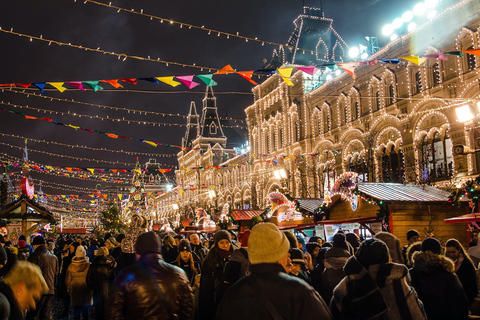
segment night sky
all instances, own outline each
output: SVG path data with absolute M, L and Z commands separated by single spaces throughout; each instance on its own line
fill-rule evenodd
M 151 20 L 147 17 L 127 13 L 78 0 L 11 1 L 1 0 L 0 25 L 2 29 L 53 40 L 135 56 L 156 58 L 190 65 L 194 64 L 219 69 L 229 64 L 239 71 L 256 70 L 262 68 L 262 59 L 270 57 L 275 46 L 223 36 Z M 55 82 L 204 74 L 210 71 L 131 59 L 122 60 L 114 56 L 39 41 L 0 32 L 0 83 Z M 320 6 L 320 1 L 211 0 L 207 1 L 178 0 L 174 1 L 138 1 L 112 1 L 112 5 L 178 21 L 273 42 L 285 44 L 294 28 L 292 21 L 302 12 L 302 6 Z M 154 157 L 168 169 L 177 165 L 176 157 L 153 156 L 144 153 L 175 155 L 180 149 L 159 146 L 155 147 L 136 141 L 115 139 L 38 120 L 28 120 L 16 114 L 0 112 L 0 133 L 73 145 L 128 151 L 141 154 L 128 154 L 81 149 L 28 141 L 29 159 L 39 164 L 68 167 L 132 169 L 137 156 L 142 164 Z M 39 112 L 37 108 L 86 115 L 176 124 L 186 124 L 186 118 L 136 113 L 43 98 L 5 91 L 0 93 L 0 102 L 28 106 L 34 109 L 20 109 L 2 104 L 0 108 L 15 110 L 36 117 L 49 117 L 61 123 L 137 138 L 179 146 L 185 131 L 185 126 L 155 126 Z M 61 93 L 54 90 L 46 90 L 46 97 L 72 99 L 76 102 L 130 109 L 187 115 L 191 99 L 195 100 L 199 114 L 205 90 L 204 83 L 190 91 L 184 85 L 173 88 L 165 84 L 155 84 L 142 81 L 135 85 L 123 82 L 124 88 L 116 89 L 105 83 L 99 83 L 106 89 L 99 92 L 70 90 Z M 381 46 L 387 39 L 381 35 L 381 27 L 414 6 L 415 2 L 401 0 L 323 0 L 325 17 L 334 19 L 333 26 L 348 45 L 356 45 L 366 36 L 377 36 Z M 245 120 L 244 109 L 253 103 L 252 85 L 237 75 L 214 76 L 219 85 L 214 87 L 220 116 Z M 49 194 L 85 194 L 99 182 L 99 189 L 105 188 L 107 183 L 54 176 L 32 171 L 37 187 L 40 180 L 44 180 L 43 191 Z M 24 139 L 0 136 L 0 159 L 5 160 L 5 154 L 21 158 L 23 151 L 8 145 L 24 147 Z M 38 153 L 33 150 L 91 159 L 95 161 L 86 161 Z M 119 162 L 115 164 L 102 163 L 95 160 Z M 39 90 L 27 89 L 24 91 L 39 94 Z M 130 180 L 131 174 L 119 176 Z M 236 130 L 240 135 L 247 130 Z M 8 172 L 19 171 L 15 167 Z M 241 124 L 230 120 L 230 124 Z

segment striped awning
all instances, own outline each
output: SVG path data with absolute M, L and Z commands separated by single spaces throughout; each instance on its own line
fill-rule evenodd
M 476 222 L 480 221 L 480 215 L 475 213 L 470 213 L 472 214 L 468 214 L 457 217 L 446 219 L 444 219 L 444 222 L 447 223 L 463 223 Z
M 447 202 L 449 199 L 450 193 L 446 191 L 429 186 L 417 185 L 406 185 L 398 183 L 374 183 L 369 182 L 365 183 L 358 183 L 358 191 L 375 199 L 385 201 L 404 201 L 427 202 Z
M 312 213 L 323 203 L 323 199 L 317 198 L 296 198 L 295 201 L 299 204 L 299 208 L 307 211 L 311 213 Z
M 231 213 L 233 220 L 237 221 L 246 220 L 251 220 L 251 219 L 260 215 L 265 211 L 263 210 L 253 210 L 247 209 L 245 210 L 232 210 L 232 213 Z

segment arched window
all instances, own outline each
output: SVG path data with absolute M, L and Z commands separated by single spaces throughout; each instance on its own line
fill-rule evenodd
M 353 120 L 357 119 L 359 116 L 359 105 L 358 101 L 356 101 L 353 103 L 352 118 Z
M 415 75 L 415 93 L 420 93 L 422 89 L 422 84 L 421 73 L 419 70 Z
M 395 93 L 395 89 L 394 84 L 390 84 L 388 88 L 388 96 L 387 101 L 388 101 L 387 105 L 392 105 L 394 103 Z
M 368 173 L 366 165 L 363 158 L 359 157 L 351 157 L 349 165 L 349 171 L 358 173 L 357 174 L 357 182 L 367 182 L 368 180 Z
M 377 91 L 375 92 L 375 96 L 374 109 L 372 110 L 376 111 L 380 109 L 381 104 L 380 95 L 380 91 Z
M 336 172 L 333 164 L 329 162 L 326 162 L 324 166 L 320 170 L 319 174 L 320 182 L 319 184 L 320 188 L 320 197 L 324 197 L 326 191 L 330 191 L 332 188 L 335 182 L 336 178 Z M 327 154 L 327 158 L 329 156 L 328 152 Z M 330 160 L 332 156 L 330 154 Z
M 433 140 L 429 141 L 426 136 L 422 143 L 422 180 L 426 182 L 447 179 L 450 177 L 453 169 L 453 160 L 451 139 L 449 137 L 441 138 L 437 131 L 434 135 Z
M 216 135 L 217 133 L 217 127 L 215 123 L 213 122 L 212 122 L 209 127 L 209 133 L 213 135 Z
M 436 63 L 432 66 L 433 86 L 439 85 L 441 83 L 440 68 L 439 64 L 437 63 Z
M 330 114 L 327 109 L 323 111 L 324 127 L 324 133 L 327 133 L 330 129 Z
M 279 142 L 279 148 L 282 148 L 283 146 L 283 128 L 280 128 L 279 131 L 278 144 Z
M 350 123 L 349 122 L 348 112 L 348 108 L 346 105 L 344 108 L 344 124 Z
M 467 70 L 471 71 L 476 69 L 476 64 L 475 55 L 470 54 L 466 54 L 467 68 Z M 472 47 L 470 47 L 466 50 L 471 50 L 475 49 Z
M 390 148 L 390 152 L 386 152 L 388 151 L 386 147 L 383 150 L 381 159 L 381 163 L 382 181 L 385 182 L 393 182 L 402 183 L 404 174 L 403 165 L 403 154 L 401 151 L 397 153 L 395 150 L 395 146 L 392 145 Z

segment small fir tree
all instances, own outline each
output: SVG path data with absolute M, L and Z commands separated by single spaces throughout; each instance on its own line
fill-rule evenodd
M 120 209 L 114 201 L 108 203 L 106 209 L 102 213 L 102 223 L 104 230 L 111 232 L 123 233 L 125 231 L 126 227 L 120 218 Z

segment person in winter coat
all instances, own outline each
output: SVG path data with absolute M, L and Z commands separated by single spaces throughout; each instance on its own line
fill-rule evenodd
M 135 252 L 134 246 L 136 242 L 139 235 L 144 233 L 148 225 L 147 219 L 143 215 L 137 214 L 133 214 L 131 218 L 130 224 L 123 239 L 122 240 L 120 236 L 119 240 L 121 239 L 121 252 L 115 260 L 117 264 L 115 275 L 119 274 L 120 271 L 135 264 L 136 263 Z
M 361 243 L 360 237 L 356 233 L 350 232 L 351 233 L 346 233 L 346 241 L 352 246 L 354 253 L 357 251 Z
M 137 259 L 136 264 L 122 270 L 116 277 L 108 299 L 107 319 L 124 320 L 151 319 L 151 320 L 176 319 L 182 320 L 194 318 L 194 304 L 192 290 L 184 271 L 177 267 L 162 260 L 161 253 L 161 240 L 154 232 L 147 232 L 138 236 L 134 247 Z
M 195 261 L 201 266 L 203 263 L 209 251 L 201 242 L 198 234 L 194 233 L 192 233 L 189 238 L 190 239 L 190 243 L 192 250 L 192 254 Z
M 18 251 L 17 258 L 18 256 L 18 260 L 27 261 L 28 261 L 30 255 L 29 250 L 29 249 L 26 245 L 26 244 L 25 240 L 19 240 L 17 244 Z
M 87 251 L 87 255 L 90 261 L 95 257 L 95 251 L 97 251 L 99 249 L 98 242 L 97 240 L 93 239 L 88 247 Z
M 383 241 L 374 238 L 363 241 L 355 255 L 349 258 L 344 268 L 346 276 L 335 289 L 330 306 L 334 319 L 378 319 L 401 320 L 416 320 L 427 319 L 424 308 L 415 291 L 408 283 L 408 270 L 404 264 L 390 263 L 389 249 Z
M 38 317 L 48 320 L 52 319 L 51 308 L 54 292 L 55 294 L 55 278 L 59 271 L 58 259 L 46 249 L 44 237 L 38 236 L 33 239 L 32 243 L 34 251 L 29 258 L 29 262 L 33 263 L 39 266 L 42 271 L 43 276 L 48 286 L 48 292 L 42 296 L 41 300 L 38 302 L 36 310 L 27 314 L 27 319 L 34 319 Z
M 167 235 L 161 240 L 163 241 L 162 248 L 162 254 L 164 261 L 170 263 L 174 263 L 178 256 L 178 248 L 175 244 L 175 240 L 172 236 L 168 235 Z
M 95 311 L 95 319 L 100 320 L 105 319 L 105 309 L 110 287 L 112 285 L 114 278 L 114 272 L 116 263 L 113 257 L 109 255 L 108 249 L 105 247 L 100 247 L 95 255 L 88 271 L 86 281 L 87 285 L 93 292 L 93 300 Z
M 405 260 L 403 254 L 399 239 L 394 235 L 388 232 L 378 232 L 373 236 L 374 238 L 382 240 L 387 246 L 389 250 L 390 255 L 392 262 L 401 264 L 405 264 Z
M 322 274 L 322 284 L 319 286 L 322 297 L 325 301 L 330 301 L 332 297 L 333 291 L 338 284 L 345 276 L 343 268 L 346 262 L 350 256 L 346 242 L 345 235 L 342 233 L 337 233 L 333 238 L 333 246 L 325 253 L 324 260 L 324 270 Z
M 66 280 L 66 285 L 74 311 L 74 320 L 79 320 L 82 315 L 84 320 L 88 320 L 89 307 L 92 305 L 92 292 L 87 285 L 86 280 L 90 265 L 88 257 L 86 255 L 86 249 L 81 245 L 76 248 L 75 256 L 67 270 Z
M 405 253 L 406 259 L 406 264 L 407 268 L 412 268 L 413 266 L 413 254 L 416 252 L 421 251 L 421 247 L 422 243 L 423 242 L 419 241 L 409 245 L 406 251 L 406 255 Z
M 292 319 L 311 320 L 316 319 L 331 320 L 332 316 L 328 307 L 318 293 L 311 287 L 300 279 L 285 274 L 285 266 L 288 262 L 288 251 L 290 246 L 287 237 L 273 223 L 259 223 L 253 227 L 248 240 L 248 249 L 251 266 L 251 273 L 238 281 L 229 288 L 218 308 L 216 320 L 239 320 Z
M 299 278 L 305 281 L 310 284 L 311 282 L 310 276 L 308 272 L 306 270 L 306 260 L 304 254 L 302 250 L 293 248 L 289 251 L 292 264 L 292 266 L 291 270 L 288 274 L 295 277 Z
M 178 248 L 179 248 L 179 254 L 174 264 L 182 269 L 186 274 L 191 286 L 193 286 L 195 278 L 198 273 L 198 264 L 194 261 L 190 244 L 187 240 L 184 239 L 180 241 Z
M 442 248 L 439 242 L 434 238 L 427 238 L 422 243 L 422 251 L 416 252 L 413 256 L 413 267 L 410 271 L 411 279 L 411 284 L 417 292 L 420 300 L 423 302 L 426 313 L 429 320 L 463 320 L 467 319 L 468 313 L 468 301 L 458 276 L 454 273 L 455 269 L 453 262 L 450 259 L 440 255 Z
M 209 320 L 214 319 L 217 307 L 221 300 L 220 295 L 216 293 L 218 288 L 223 288 L 224 274 L 224 269 L 229 257 L 233 251 L 231 240 L 230 233 L 225 230 L 219 230 L 214 237 L 214 244 L 207 256 L 202 267 L 202 271 L 200 280 L 199 303 L 199 311 L 200 319 L 205 320 Z
M 453 260 L 455 267 L 455 272 L 461 282 L 469 303 L 471 303 L 477 295 L 478 291 L 476 269 L 471 259 L 466 251 L 457 239 L 451 239 L 446 242 L 446 256 Z

